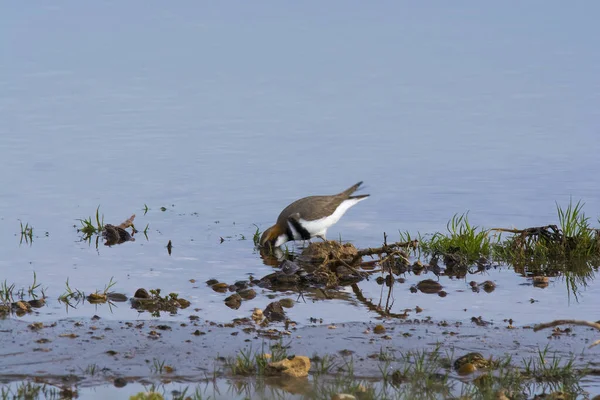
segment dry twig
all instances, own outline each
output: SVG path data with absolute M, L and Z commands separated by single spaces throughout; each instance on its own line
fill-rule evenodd
M 596 322 L 592 322 L 583 320 L 556 320 L 551 322 L 539 324 L 534 327 L 534 331 L 537 331 L 551 327 L 568 324 L 575 325 L 586 326 L 594 328 L 600 331 L 600 323 Z M 600 344 L 600 340 L 597 340 L 590 345 L 590 348 Z

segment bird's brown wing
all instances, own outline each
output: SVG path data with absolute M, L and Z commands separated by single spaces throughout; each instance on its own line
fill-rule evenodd
M 335 210 L 348 196 L 339 195 L 331 196 L 311 196 L 300 199 L 287 206 L 281 213 L 278 218 L 278 223 L 286 224 L 288 219 L 295 214 L 299 214 L 295 216 L 305 220 L 314 220 L 322 218 L 332 214 Z

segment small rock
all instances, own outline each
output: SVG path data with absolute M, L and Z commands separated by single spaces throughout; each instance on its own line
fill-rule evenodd
M 266 375 L 273 376 L 284 376 L 296 378 L 305 377 L 307 376 L 311 366 L 309 358 L 305 356 L 292 356 L 294 357 L 275 362 L 269 363 L 266 367 L 265 371 Z
M 280 302 L 276 301 L 269 304 L 265 309 L 263 313 L 265 317 L 270 321 L 283 321 L 287 318 Z
M 210 279 L 206 281 L 206 283 L 208 286 L 212 286 L 217 283 L 219 283 L 218 280 L 214 279 Z
M 229 289 L 229 285 L 225 283 L 217 283 L 210 286 L 216 292 L 224 293 L 225 292 Z
M 256 307 L 253 311 L 251 318 L 256 322 L 261 322 L 264 317 L 263 312 L 261 309 L 257 308 Z
M 287 275 L 291 275 L 296 273 L 300 268 L 297 264 L 293 262 L 288 260 L 284 260 L 280 265 L 281 271 L 282 272 Z
M 256 291 L 250 288 L 248 288 L 246 289 L 241 290 L 237 293 L 241 296 L 242 299 L 246 300 L 250 300 L 255 298 L 256 296 Z
M 467 375 L 471 374 L 477 370 L 477 369 L 474 364 L 470 363 L 465 363 L 459 367 L 458 371 L 457 371 L 459 375 Z
M 386 327 L 381 324 L 379 324 L 374 327 L 373 332 L 376 334 L 382 334 L 386 332 Z
M 22 301 L 17 301 L 17 302 L 13 304 L 19 309 L 25 311 L 29 311 L 31 308 L 30 304 L 26 302 Z
M 118 388 L 121 388 L 127 385 L 127 381 L 125 378 L 119 377 L 117 378 L 115 378 L 113 382 L 114 386 Z
M 234 309 L 239 309 L 239 306 L 240 308 L 242 302 L 242 298 L 239 294 L 235 293 L 225 299 L 225 303 L 229 308 Z
M 31 307 L 36 308 L 40 308 L 44 306 L 45 305 L 45 301 L 44 297 L 39 299 L 30 300 L 27 302 Z
M 442 286 L 439 282 L 429 279 L 425 279 L 427 280 L 420 281 L 416 286 L 416 288 L 420 291 L 424 293 L 430 294 L 434 294 L 439 292 L 442 290 Z
M 107 293 L 108 300 L 109 299 L 114 302 L 124 302 L 128 300 L 127 296 L 125 294 L 117 293 L 109 293 L 108 295 Z
M 424 266 L 422 262 L 418 260 L 414 262 L 412 266 L 413 271 L 418 274 L 418 273 L 424 269 Z
M 287 298 L 282 298 L 284 299 L 280 299 L 279 302 L 281 305 L 282 306 L 286 308 L 291 308 L 294 306 L 295 302 L 293 299 Z
M 387 274 L 389 275 L 386 275 L 385 282 L 386 286 L 389 287 L 393 285 L 394 279 L 392 275 L 391 274 Z
M 187 300 L 182 298 L 178 298 L 177 301 L 181 307 L 183 310 L 191 305 L 190 301 Z
M 39 330 L 43 328 L 43 323 L 39 322 L 34 322 L 28 326 L 31 330 L 35 331 Z
M 549 278 L 546 276 L 534 276 L 533 279 L 533 284 L 535 287 L 544 288 L 548 286 L 549 284 Z
M 150 296 L 147 290 L 143 288 L 138 288 L 140 289 L 137 289 L 134 295 L 135 298 L 140 298 L 145 299 L 150 298 Z
M 249 284 L 248 281 L 247 281 L 241 280 L 243 281 L 236 281 L 234 284 L 234 285 L 236 288 L 236 290 L 240 290 L 245 289 L 247 288 Z
M 496 284 L 492 281 L 491 281 L 487 280 L 489 281 L 485 281 L 480 285 L 482 286 L 484 291 L 488 293 L 490 293 L 494 291 L 496 287 Z

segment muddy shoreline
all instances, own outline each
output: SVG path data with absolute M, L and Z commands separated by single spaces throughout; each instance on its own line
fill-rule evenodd
M 258 328 L 249 322 L 235 326 L 199 321 L 187 323 L 156 321 L 115 321 L 94 318 L 90 319 L 65 319 L 41 326 L 13 319 L 2 320 L 0 340 L 0 380 L 4 383 L 26 379 L 53 384 L 71 383 L 80 386 L 93 386 L 112 382 L 121 385 L 133 382 L 166 379 L 187 382 L 201 381 L 213 376 L 215 371 L 224 368 L 219 360 L 236 356 L 240 350 L 251 347 L 255 351 L 268 348 L 273 342 L 289 346 L 288 353 L 308 356 L 329 354 L 354 358 L 355 375 L 368 378 L 380 376 L 377 361 L 370 356 L 384 350 L 392 353 L 431 349 L 440 343 L 441 349 L 458 355 L 476 350 L 487 357 L 500 357 L 508 354 L 519 360 L 524 357 L 533 356 L 546 345 L 559 356 L 576 355 L 577 362 L 588 363 L 591 370 L 600 369 L 598 358 L 600 346 L 588 349 L 589 344 L 597 339 L 597 332 L 590 328 L 576 327 L 569 333 L 553 336 L 551 330 L 536 332 L 526 326 L 490 325 L 483 328 L 471 322 L 453 323 L 415 320 L 385 324 L 385 333 L 374 334 L 375 323 L 355 323 L 307 326 L 286 331 L 280 326 L 276 328 Z M 173 367 L 173 372 L 158 374 L 152 367 L 154 359 Z M 94 364 L 94 374 L 88 373 Z

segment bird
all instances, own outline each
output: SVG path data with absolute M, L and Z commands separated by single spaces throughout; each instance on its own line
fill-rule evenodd
M 279 247 L 290 240 L 309 240 L 314 237 L 318 237 L 326 241 L 326 231 L 339 220 L 349 208 L 370 196 L 366 194 L 353 196 L 352 194 L 364 183 L 361 181 L 340 193 L 333 195 L 310 196 L 299 199 L 284 208 L 278 217 L 277 222 L 263 233 L 259 243 L 261 247 Z

